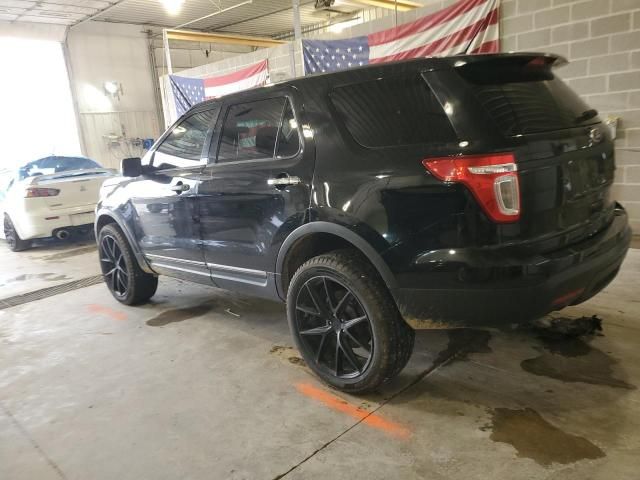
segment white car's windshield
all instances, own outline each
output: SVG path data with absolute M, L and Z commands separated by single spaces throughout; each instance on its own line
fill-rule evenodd
M 77 157 L 67 157 L 51 156 L 30 162 L 19 169 L 18 178 L 21 180 L 28 177 L 39 175 L 48 175 L 68 171 L 88 169 L 103 168 L 96 162 L 87 158 Z

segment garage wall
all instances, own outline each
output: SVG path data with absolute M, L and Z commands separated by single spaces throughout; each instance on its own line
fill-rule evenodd
M 156 83 L 151 64 L 148 37 L 143 26 L 97 22 L 88 22 L 70 30 L 67 41 L 74 90 L 76 97 L 80 124 L 87 156 L 97 160 L 107 167 L 118 168 L 123 157 L 140 155 L 142 149 L 132 138 L 157 138 L 160 132 L 159 110 L 155 94 Z M 122 84 L 123 93 L 116 99 L 104 93 L 104 81 L 116 81 Z
M 502 50 L 522 50 L 548 51 L 562 54 L 572 62 L 559 72 L 605 119 L 609 115 L 620 117 L 616 147 L 618 169 L 614 189 L 615 198 L 623 203 L 630 213 L 634 230 L 640 234 L 640 0 L 502 0 Z

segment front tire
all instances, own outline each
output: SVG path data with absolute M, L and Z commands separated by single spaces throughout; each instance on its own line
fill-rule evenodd
M 375 270 L 358 252 L 351 250 L 340 250 L 312 258 L 301 266 L 292 278 L 287 295 L 287 313 L 289 324 L 297 346 L 308 366 L 323 380 L 330 385 L 345 392 L 360 393 L 374 390 L 398 374 L 408 362 L 413 349 L 415 333 L 402 319 L 389 292 Z
M 121 303 L 128 305 L 138 305 L 146 302 L 155 294 L 158 284 L 158 277 L 145 272 L 139 267 L 129 243 L 117 225 L 113 224 L 108 224 L 101 229 L 98 236 L 98 246 L 101 269 L 106 284 L 114 298 Z
M 33 243 L 29 240 L 25 240 L 21 239 L 14 225 L 9 216 L 5 214 L 4 221 L 4 228 L 5 238 L 8 246 L 11 251 L 18 252 L 26 250 L 30 248 Z

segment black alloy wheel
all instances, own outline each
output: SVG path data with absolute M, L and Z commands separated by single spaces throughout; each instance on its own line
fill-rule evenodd
M 115 299 L 121 303 L 128 305 L 136 305 L 146 302 L 155 294 L 158 284 L 158 277 L 142 270 L 126 237 L 120 228 L 115 224 L 111 223 L 104 226 L 100 231 L 97 238 L 99 259 L 105 283 Z
M 361 393 L 374 390 L 397 375 L 409 361 L 414 346 L 414 332 L 402 318 L 388 289 L 371 263 L 356 250 L 344 249 L 325 253 L 309 259 L 297 269 L 290 282 L 287 292 L 287 315 L 290 328 L 297 347 L 309 368 L 324 381 L 335 388 L 351 393 Z
M 338 280 L 326 275 L 310 278 L 299 291 L 296 302 L 296 319 L 298 330 L 302 343 L 319 368 L 338 378 L 354 378 L 363 374 L 369 366 L 375 346 L 369 317 L 353 292 Z
M 108 234 L 103 236 L 100 241 L 100 260 L 102 272 L 104 276 L 106 284 L 116 298 L 123 298 L 127 296 L 129 285 L 129 274 L 123 253 L 114 236 Z

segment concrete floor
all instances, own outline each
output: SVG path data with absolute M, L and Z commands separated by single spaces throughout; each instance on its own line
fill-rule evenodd
M 327 389 L 311 375 L 291 345 L 283 306 L 164 278 L 152 304 L 128 309 L 113 300 L 103 285 L 91 286 L 0 310 L 0 479 L 90 479 L 344 479 L 637 479 L 640 466 L 640 305 L 640 250 L 632 250 L 618 278 L 603 293 L 585 304 L 562 312 L 573 317 L 597 315 L 604 319 L 604 332 L 592 339 L 553 341 L 522 331 L 508 333 L 484 330 L 418 332 L 414 357 L 400 377 L 378 394 L 358 398 Z M 0 299 L 97 274 L 96 252 L 90 243 L 70 245 L 50 244 L 15 255 L 0 244 Z

